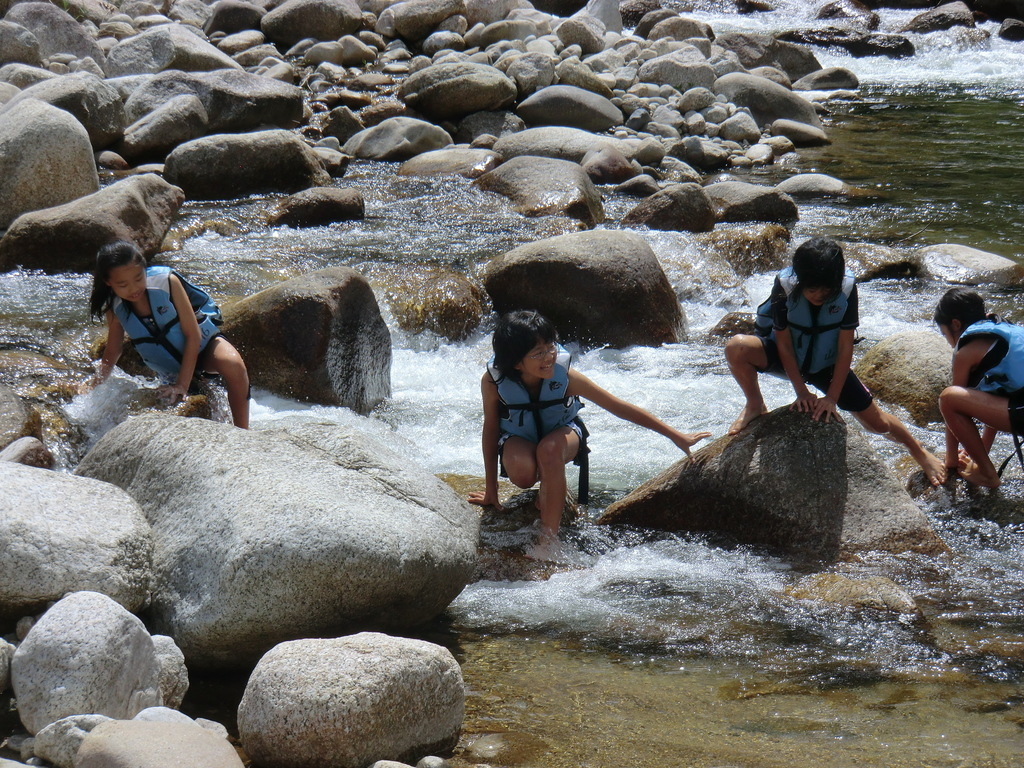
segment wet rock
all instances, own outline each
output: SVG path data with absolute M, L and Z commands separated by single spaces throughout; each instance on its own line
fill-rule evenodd
M 794 222 L 798 219 L 797 206 L 791 197 L 773 188 L 736 181 L 726 181 L 707 186 L 703 189 L 714 204 L 718 221 L 731 222 L 762 221 L 784 223 Z
M 180 706 L 189 687 L 188 671 L 186 667 L 184 655 L 171 637 L 164 635 L 153 635 L 152 639 L 159 666 L 159 687 L 161 694 L 161 699 L 165 707 L 176 708 Z
M 203 136 L 208 130 L 208 116 L 205 108 L 197 96 L 190 94 L 182 94 L 172 98 L 125 129 L 123 139 L 116 149 L 123 157 L 135 160 L 150 158 L 163 159 L 172 150 L 181 144 Z
M 604 220 L 604 213 L 600 194 L 581 167 L 576 163 L 545 157 L 521 156 L 508 160 L 474 181 L 479 188 L 509 197 L 516 211 L 527 216 L 566 215 L 577 219 L 592 227 Z
M 880 22 L 879 15 L 867 5 L 859 0 L 834 0 L 822 6 L 815 15 L 816 20 L 844 20 L 855 24 L 866 30 L 871 31 L 876 30 Z
M 35 755 L 60 768 L 73 768 L 75 756 L 87 734 L 100 723 L 113 720 L 112 718 L 97 714 L 83 714 L 66 717 L 48 725 L 36 734 L 33 746 Z
M 635 149 L 626 142 L 574 128 L 559 126 L 544 126 L 526 130 L 500 137 L 493 147 L 494 151 L 507 159 L 523 155 L 549 157 L 578 163 L 592 150 L 598 151 L 606 147 L 614 148 L 628 158 L 633 159 Z
M 329 186 L 330 178 L 312 149 L 295 134 L 284 130 L 267 130 L 244 134 L 221 134 L 199 138 L 178 146 L 165 159 L 164 176 L 168 181 L 181 187 L 190 199 L 230 199 L 260 192 L 294 192 L 314 186 Z
M 779 119 L 790 120 L 809 125 L 821 129 L 821 125 L 813 105 L 804 98 L 769 80 L 744 73 L 731 73 L 717 79 L 712 87 L 715 92 L 722 94 L 737 106 L 749 108 L 753 117 L 762 126 L 768 125 Z
M 614 191 L 617 193 L 633 197 L 646 197 L 658 192 L 661 188 L 656 180 L 651 176 L 647 174 L 640 174 L 618 185 Z
M 885 402 L 896 404 L 906 409 L 915 423 L 920 426 L 943 421 L 937 400 L 942 391 L 951 384 L 952 350 L 938 333 L 926 331 L 913 331 L 894 334 L 880 341 L 865 352 L 854 367 L 856 373 L 877 398 Z
M 811 73 L 797 80 L 792 86 L 793 90 L 799 91 L 808 90 L 830 90 L 843 89 L 854 90 L 860 87 L 860 81 L 855 74 L 846 68 L 838 67 L 829 67 Z
M 317 187 L 301 191 L 281 201 L 268 219 L 269 226 L 286 225 L 292 227 L 311 227 L 364 218 L 365 212 L 365 203 L 361 192 L 353 188 L 341 188 L 333 187 Z
M 338 639 L 311 639 L 282 643 L 265 655 L 254 669 L 240 703 L 238 718 L 240 739 L 247 754 L 263 764 L 286 764 L 299 768 L 364 768 L 381 755 L 409 761 L 427 752 L 451 750 L 457 742 L 463 718 L 465 693 L 460 667 L 448 649 L 423 641 L 366 632 Z M 367 689 L 377 692 L 372 698 L 365 695 Z
M 662 4 L 661 0 L 621 0 L 619 9 L 624 27 L 634 28 L 634 33 L 638 36 L 645 37 L 635 30 L 647 14 L 654 12 L 662 11 Z
M 34 66 L 41 66 L 42 60 L 39 50 L 39 42 L 31 32 L 19 24 L 7 21 L 0 21 L 0 66 L 12 62 L 18 62 Z
M 67 271 L 92 272 L 98 248 L 119 238 L 133 242 L 147 255 L 157 251 L 184 199 L 183 190 L 168 183 L 155 174 L 144 174 L 119 181 L 95 193 L 66 204 L 24 214 L 13 223 L 0 241 L 0 270 L 9 270 L 19 265 L 52 273 Z
M 0 462 L 11 462 L 27 466 L 45 469 L 50 469 L 54 466 L 55 460 L 53 455 L 37 437 L 25 436 L 15 440 L 0 451 Z
M 260 27 L 268 39 L 276 43 L 291 46 L 306 38 L 321 40 L 333 40 L 358 32 L 362 22 L 362 13 L 355 0 L 287 0 L 263 16 Z
M 0 112 L 0 229 L 8 227 L 22 214 L 58 205 L 95 192 L 100 186 L 92 154 L 92 147 L 86 129 L 65 110 L 29 98 Z
M 388 275 L 384 295 L 398 326 L 407 333 L 419 333 L 429 331 L 452 341 L 463 341 L 479 326 L 484 314 L 484 299 L 481 290 L 463 275 L 436 269 L 418 269 L 410 270 L 406 268 Z
M 702 38 L 714 40 L 715 36 L 710 25 L 697 20 L 676 15 L 665 18 L 654 25 L 646 36 L 649 40 L 657 40 L 663 38 L 668 38 L 679 41 L 683 41 L 694 38 Z
M 244 765 L 234 748 L 227 740 L 195 724 L 152 722 L 129 720 L 115 720 L 97 725 L 84 739 L 75 760 L 75 768 L 164 768 L 173 764 L 187 765 L 197 768 L 240 768 Z
M 361 118 L 347 106 L 341 106 L 331 110 L 320 124 L 321 134 L 325 137 L 332 137 L 336 138 L 343 144 L 366 127 Z
M 908 615 L 920 616 L 921 612 L 912 596 L 890 579 L 880 576 L 870 576 L 862 578 L 851 578 L 835 573 L 821 573 L 807 576 L 801 579 L 795 584 L 786 588 L 785 593 L 794 598 L 836 604 L 856 609 L 868 609 Z
M 607 147 L 603 149 L 589 152 L 584 157 L 580 164 L 587 176 L 596 184 L 616 184 L 624 182 L 638 174 L 638 164 L 634 166 L 620 151 Z
M 378 160 L 404 160 L 422 153 L 443 148 L 452 145 L 451 136 L 443 129 L 426 121 L 408 117 L 391 117 L 376 125 L 352 136 L 343 147 L 344 152 L 358 158 Z
M 157 73 L 169 70 L 186 71 L 208 71 L 222 69 L 241 69 L 240 65 L 229 56 L 194 33 L 177 24 L 164 24 L 144 31 L 120 42 L 111 49 L 107 57 L 106 69 L 108 76 L 113 77 L 147 73 Z
M 791 80 L 795 81 L 822 68 L 811 51 L 780 38 L 763 33 L 732 32 L 716 36 L 715 42 L 727 50 L 735 53 L 743 67 L 749 70 L 760 66 L 772 66 L 784 72 Z
M 921 247 L 916 253 L 922 258 L 925 272 L 934 279 L 950 283 L 964 285 L 980 285 L 989 283 L 1006 286 L 1019 286 L 1024 278 L 1024 268 L 1007 258 L 966 246 L 948 243 Z
M 48 602 L 76 590 L 92 590 L 109 596 L 132 611 L 142 608 L 148 600 L 151 576 L 150 562 L 152 543 L 148 526 L 135 502 L 118 488 L 95 481 L 10 462 L 0 462 L 0 474 L 5 492 L 0 500 L 0 539 L 4 544 L 5 556 L 0 566 L 3 588 L 0 594 L 0 616 L 17 617 L 40 610 Z
M 756 420 L 738 436 L 721 438 L 675 465 L 606 509 L 598 524 L 627 524 L 669 531 L 714 531 L 728 534 L 743 542 L 777 548 L 791 556 L 829 561 L 872 550 L 937 554 L 947 551 L 926 518 L 858 430 L 843 423 L 813 423 L 806 413 L 790 412 L 786 406 Z
M 912 56 L 916 53 L 913 45 L 906 36 L 880 33 L 865 33 L 860 31 L 828 27 L 792 31 L 779 34 L 779 38 L 806 45 L 816 45 L 824 47 L 835 46 L 846 49 L 853 57 L 884 56 L 895 59 Z
M 894 248 L 875 244 L 843 242 L 841 244 L 847 266 L 854 274 L 859 282 L 865 282 L 876 279 L 885 279 L 915 277 L 923 270 L 923 259 L 921 255 L 903 248 Z
M 778 119 L 771 123 L 770 132 L 773 136 L 782 136 L 790 140 L 795 147 L 818 146 L 830 144 L 830 140 L 822 129 L 799 121 L 784 119 Z
M 721 168 L 728 164 L 731 153 L 724 147 L 719 144 L 694 136 L 690 136 L 672 145 L 669 149 L 669 155 L 686 161 L 689 165 L 702 170 L 713 170 Z
M 622 227 L 646 226 L 652 229 L 697 232 L 707 232 L 713 228 L 716 220 L 713 204 L 702 187 L 694 183 L 672 184 L 646 198 L 625 215 L 622 221 Z
M 280 395 L 304 401 L 344 406 L 365 414 L 390 394 L 391 340 L 372 290 L 364 278 L 354 270 L 337 266 L 277 284 L 224 309 L 225 323 L 223 329 L 247 362 L 252 384 Z
M 850 185 L 837 178 L 819 173 L 806 173 L 794 175 L 776 184 L 775 189 L 795 198 L 852 197 L 863 196 L 866 192 Z
M 639 81 L 647 83 L 669 84 L 681 93 L 694 87 L 711 88 L 714 84 L 717 77 L 715 71 L 700 51 L 692 46 L 687 46 L 682 49 L 651 59 L 642 64 L 637 75 Z
M 706 343 L 722 346 L 735 335 L 744 334 L 750 335 L 755 333 L 754 314 L 749 312 L 729 312 L 716 325 L 709 330 L 706 339 Z
M 34 624 L 12 659 L 11 676 L 21 722 L 31 734 L 64 717 L 79 714 L 102 714 L 115 718 L 129 718 L 145 707 L 159 704 L 158 667 L 151 639 L 142 622 L 110 598 L 96 592 L 79 591 L 62 598 Z
M 501 162 L 501 157 L 491 150 L 484 149 L 455 147 L 435 150 L 421 154 L 404 162 L 397 171 L 398 175 L 411 176 L 422 176 L 459 175 L 467 178 L 474 179 L 496 168 Z
M 678 301 L 653 251 L 643 238 L 633 233 L 609 230 L 564 234 L 521 246 L 494 259 L 487 266 L 484 281 L 496 311 L 502 313 L 515 309 L 536 309 L 550 319 L 564 339 L 619 348 L 634 345 L 654 346 L 677 341 L 683 336 L 684 319 Z M 573 291 L 566 293 L 565 285 L 573 285 Z
M 922 34 L 949 29 L 958 26 L 974 28 L 976 24 L 971 10 L 966 3 L 958 0 L 935 7 L 916 16 L 898 32 L 909 32 Z
M 1003 39 L 1015 42 L 1024 41 L 1024 21 L 1013 18 L 1004 20 L 998 31 L 998 36 Z
M 246 0 L 218 0 L 211 5 L 211 14 L 204 26 L 204 30 L 208 36 L 215 32 L 222 32 L 228 35 L 253 30 L 260 30 L 261 20 L 267 11 L 263 8 Z
M 335 635 L 366 625 L 406 629 L 437 616 L 463 588 L 472 574 L 478 531 L 477 515 L 443 483 L 376 438 L 339 425 L 279 420 L 272 429 L 254 432 L 202 420 L 146 415 L 123 423 L 106 434 L 80 463 L 77 472 L 117 483 L 137 499 L 154 529 L 156 582 L 151 611 L 154 625 L 173 637 L 192 665 L 231 667 L 246 666 L 282 640 L 329 633 Z M 211 456 L 220 469 L 211 474 Z
M 713 252 L 723 257 L 740 277 L 748 277 L 752 275 L 778 271 L 788 264 L 788 248 L 791 235 L 787 228 L 778 224 L 765 224 L 736 228 L 722 229 L 697 237 L 697 243 L 702 250 Z
M 501 110 L 512 104 L 518 93 L 517 84 L 498 69 L 487 65 L 467 62 L 435 64 L 412 74 L 399 86 L 398 95 L 408 105 L 435 121 L 456 119 L 483 110 Z
M 400 37 L 411 42 L 423 40 L 443 21 L 452 16 L 466 14 L 466 0 L 407 0 L 401 4 L 391 5 L 378 16 L 375 31 L 386 37 Z
M 55 5 L 45 2 L 21 2 L 12 4 L 4 17 L 4 21 L 20 25 L 31 33 L 38 42 L 40 58 L 46 59 L 57 54 L 70 54 L 79 59 L 88 57 L 102 66 L 105 59 L 103 52 L 87 29 L 66 11 Z

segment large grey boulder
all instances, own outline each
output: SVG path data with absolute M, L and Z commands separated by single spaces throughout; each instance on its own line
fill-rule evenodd
M 238 712 L 239 737 L 245 752 L 261 765 L 288 765 L 294 768 L 363 768 L 380 760 L 412 762 L 425 754 L 447 754 L 457 743 L 464 712 L 465 690 L 459 665 L 447 649 L 429 642 L 366 632 L 342 638 L 298 640 L 277 645 L 260 660 L 247 683 Z
M 856 74 L 846 68 L 838 67 L 829 67 L 808 74 L 793 83 L 793 90 L 829 90 L 842 89 L 853 90 L 858 88 L 860 84 Z
M 914 422 L 922 426 L 943 420 L 938 404 L 939 394 L 951 384 L 952 350 L 939 333 L 925 331 L 915 331 L 894 334 L 877 343 L 865 352 L 855 366 L 855 372 L 876 397 L 883 401 L 901 406 L 907 410 Z
M 539 91 L 552 85 L 556 79 L 556 66 L 559 60 L 553 55 L 547 52 L 535 51 L 512 57 L 510 61 L 503 60 L 499 63 L 504 70 L 506 75 L 515 82 L 521 100 Z
M 135 74 L 156 73 L 168 70 L 187 71 L 208 71 L 222 69 L 242 69 L 238 63 L 194 32 L 188 31 L 184 26 L 176 24 L 163 24 L 144 31 L 117 43 L 107 54 L 106 71 L 110 78 Z
M 633 158 L 636 148 L 630 143 L 606 136 L 602 136 L 576 128 L 561 126 L 542 126 L 513 133 L 499 138 L 492 148 L 496 152 L 507 159 L 523 155 L 532 155 L 560 159 L 578 163 L 592 150 L 599 150 L 610 147 L 620 152 L 629 159 Z
M 308 227 L 325 225 L 338 222 L 365 218 L 365 201 L 360 190 L 353 188 L 332 187 L 316 187 L 296 193 L 280 201 L 277 207 L 268 217 L 268 224 L 272 226 L 283 224 L 292 227 Z
M 588 13 L 584 12 L 567 19 L 557 26 L 555 32 L 564 47 L 579 46 L 585 56 L 599 53 L 604 50 L 605 46 L 604 34 L 606 30 L 604 24 L 598 19 Z
M 76 271 L 92 272 L 98 248 L 119 238 L 133 242 L 147 255 L 157 251 L 184 199 L 182 190 L 152 173 L 123 179 L 95 193 L 66 204 L 24 214 L 17 218 L 0 241 L 0 270 L 8 270 L 18 265 L 50 272 Z
M 719 77 L 713 84 L 714 92 L 723 95 L 736 105 L 749 108 L 753 116 L 760 126 L 768 125 L 779 119 L 795 120 L 821 129 L 821 124 L 813 105 L 809 101 L 780 85 L 768 79 L 744 73 L 736 72 Z
M 620 348 L 632 345 L 654 346 L 679 341 L 683 334 L 684 319 L 677 298 L 652 249 L 642 237 L 633 233 L 614 230 L 598 230 L 563 235 L 527 244 L 502 254 L 488 263 L 484 278 L 485 286 L 497 312 L 502 313 L 516 309 L 536 309 L 552 321 L 563 339 Z
M 7 103 L 6 110 L 25 99 L 36 99 L 64 110 L 72 115 L 85 127 L 93 149 L 98 150 L 107 147 L 121 137 L 126 125 L 126 120 L 123 103 L 117 90 L 92 73 L 79 72 L 40 82 L 24 90 Z
M 17 618 L 40 611 L 48 601 L 59 600 L 65 593 L 83 590 L 104 593 L 132 612 L 141 609 L 148 601 L 152 572 L 151 563 L 152 541 L 149 527 L 137 504 L 119 488 L 93 480 L 9 462 L 0 462 L 0 535 L 0 608 L 0 617 Z
M 60 205 L 97 191 L 99 184 L 91 143 L 85 128 L 69 112 L 30 98 L 0 112 L 0 229 L 7 228 L 20 214 Z
M 801 173 L 790 177 L 776 184 L 775 189 L 794 198 L 849 197 L 861 196 L 869 193 L 865 190 L 861 190 L 850 185 L 837 178 L 825 174 L 815 173 Z
M 330 185 L 331 179 L 313 150 L 298 135 L 285 130 L 276 129 L 243 134 L 221 134 L 199 138 L 178 146 L 166 157 L 164 175 L 168 181 L 181 187 L 189 199 L 230 199 L 260 192 L 294 192 L 311 187 Z
M 943 4 L 923 12 L 914 17 L 907 25 L 897 31 L 923 34 L 948 29 L 959 26 L 972 28 L 976 26 L 971 8 L 961 0 Z
M 160 704 L 159 669 L 151 638 L 142 622 L 109 597 L 91 591 L 79 591 L 62 598 L 36 622 L 15 653 L 11 667 L 12 683 L 22 724 L 33 734 L 47 725 L 70 715 L 101 714 L 114 718 L 129 718 L 146 707 Z
M 510 159 L 477 179 L 474 183 L 479 188 L 509 197 L 517 211 L 527 216 L 563 215 L 578 219 L 588 226 L 593 226 L 604 220 L 604 213 L 600 194 L 580 165 L 568 161 L 542 157 L 521 156 Z
M 177 722 L 158 722 L 134 720 L 113 720 L 96 725 L 84 738 L 76 756 L 75 768 L 166 768 L 177 765 L 193 768 L 242 768 L 244 764 L 231 743 L 221 736 L 196 724 Z
M 569 126 L 588 131 L 599 132 L 623 123 L 623 113 L 609 99 L 587 90 L 568 85 L 551 85 L 536 92 L 519 104 L 515 112 L 529 125 L 548 125 Z
M 343 151 L 357 158 L 380 160 L 404 160 L 422 153 L 440 149 L 449 146 L 453 143 L 450 135 L 443 129 L 428 122 L 414 118 L 398 116 L 389 118 L 376 125 L 356 133 L 344 144 Z
M 170 99 L 126 128 L 123 138 L 115 150 L 125 159 L 134 160 L 148 158 L 161 159 L 178 145 L 207 134 L 209 120 L 205 107 L 197 96 L 190 94 L 181 94 Z
M 364 625 L 405 629 L 436 617 L 470 580 L 475 565 L 478 530 L 477 515 L 445 484 L 374 438 L 343 427 L 296 422 L 286 430 L 247 431 L 205 420 L 153 415 L 133 418 L 107 433 L 85 457 L 76 472 L 118 484 L 136 498 L 154 529 L 156 585 L 151 611 L 154 626 L 173 637 L 191 663 L 202 666 L 245 666 L 283 640 L 338 633 Z
M 91 58 L 102 67 L 104 63 L 104 56 L 102 50 L 85 26 L 81 25 L 74 17 L 56 5 L 46 2 L 20 2 L 12 5 L 4 18 L 5 21 L 22 26 L 34 35 L 39 45 L 39 55 L 43 58 L 48 58 L 56 54 L 70 54 L 78 58 Z
M 491 150 L 472 148 L 453 147 L 440 149 L 420 154 L 404 162 L 397 171 L 398 175 L 419 176 L 458 175 L 468 178 L 476 178 L 492 170 L 501 163 L 501 157 Z
M 174 71 L 164 72 L 148 79 L 132 92 L 125 101 L 125 110 L 128 121 L 134 123 L 163 106 L 176 96 L 187 94 L 198 97 L 207 113 L 208 128 L 211 133 L 248 131 L 258 127 L 270 125 L 286 128 L 294 128 L 302 118 L 302 89 L 270 78 L 236 70 L 219 70 L 212 72 L 197 73 Z
M 313 38 L 319 40 L 335 40 L 354 33 L 360 28 L 362 17 L 359 5 L 353 0 L 287 0 L 262 17 L 261 29 L 270 41 L 291 46 L 305 38 Z
M 714 84 L 717 76 L 714 69 L 707 61 L 705 56 L 694 46 L 687 46 L 681 49 L 650 59 L 642 64 L 637 75 L 640 82 L 671 85 L 682 93 L 694 87 L 711 88 Z
M 224 331 L 247 360 L 252 383 L 286 397 L 323 404 L 344 406 L 365 414 L 390 395 L 391 338 L 372 290 L 361 274 L 349 268 L 336 266 L 279 283 L 226 308 Z
M 515 82 L 497 69 L 487 65 L 468 62 L 436 64 L 417 71 L 404 80 L 398 89 L 398 95 L 407 105 L 433 120 L 452 120 L 483 110 L 501 110 L 513 103 L 519 93 Z
M 467 10 L 465 0 L 405 0 L 404 2 L 393 4 L 379 14 L 375 28 L 376 32 L 390 38 L 399 37 L 411 42 L 421 41 L 437 28 L 439 24 L 449 17 L 457 15 L 465 16 Z
M 790 42 L 781 40 L 770 34 L 750 32 L 731 32 L 715 36 L 715 42 L 729 51 L 735 53 L 743 67 L 749 70 L 766 66 L 771 66 L 785 73 L 793 82 L 809 74 L 822 68 L 814 55 L 807 47 Z
M 703 189 L 715 207 L 718 220 L 725 222 L 736 222 L 759 221 L 785 223 L 796 221 L 798 217 L 798 209 L 792 198 L 774 188 L 736 181 L 726 181 L 709 185 Z
M 255 31 L 260 29 L 261 21 L 267 11 L 262 7 L 246 0 L 218 0 L 210 7 L 211 15 L 204 25 L 204 30 L 208 35 L 218 31 L 230 35 L 241 32 Z
M 922 259 L 925 273 L 934 279 L 954 284 L 971 285 L 994 284 L 1004 286 L 1018 286 L 1024 283 L 1024 269 L 1018 263 L 1000 255 L 958 244 L 947 243 L 925 246 L 917 250 L 916 255 Z
M 626 524 L 668 531 L 724 532 L 745 543 L 774 547 L 797 559 L 833 560 L 873 550 L 938 554 L 948 550 L 923 514 L 856 427 L 841 423 L 814 423 L 808 415 L 783 407 L 758 419 L 737 436 L 723 437 L 673 466 L 608 507 L 598 522 L 602 524 Z
M 697 232 L 707 232 L 713 229 L 716 219 L 714 206 L 702 187 L 695 183 L 671 184 L 643 200 L 625 215 L 622 221 L 622 227 L 646 226 L 652 229 Z
M 43 63 L 39 50 L 39 43 L 34 34 L 19 24 L 9 21 L 0 20 L 0 66 L 12 62 L 18 62 L 34 66 L 39 66 Z

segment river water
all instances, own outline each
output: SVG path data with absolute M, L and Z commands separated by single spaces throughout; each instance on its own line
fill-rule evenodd
M 724 541 L 599 528 L 587 522 L 602 508 L 680 457 L 669 442 L 590 407 L 584 412 L 593 433 L 591 514 L 565 529 L 568 565 L 545 579 L 479 582 L 469 586 L 426 636 L 453 648 L 468 684 L 467 717 L 458 765 L 641 766 L 1020 766 L 1024 749 L 1024 526 L 951 512 L 946 502 L 925 509 L 953 552 L 944 558 L 874 555 L 832 569 L 851 576 L 886 575 L 915 597 L 925 617 L 915 620 L 796 601 L 783 592 L 804 573 L 770 554 Z M 749 178 L 769 183 L 797 171 L 823 171 L 879 193 L 868 203 L 802 203 L 794 241 L 815 234 L 908 248 L 939 242 L 962 243 L 1024 261 L 1024 46 L 952 31 L 914 39 L 920 54 L 908 60 L 858 59 L 819 50 L 821 64 L 849 67 L 863 80 L 859 101 L 835 103 L 826 123 L 833 145 L 803 152 L 795 165 L 749 172 Z M 272 198 L 255 197 L 233 203 L 188 203 L 175 227 L 180 248 L 161 257 L 227 301 L 279 280 L 333 264 L 357 267 L 382 288 L 391 273 L 410 264 L 430 264 L 475 275 L 491 256 L 554 232 L 551 221 L 523 219 L 499 199 L 473 190 L 465 180 L 396 178 L 394 164 L 354 163 L 342 183 L 361 188 L 367 200 L 367 220 L 330 228 L 267 230 L 261 219 Z M 717 346 L 704 343 L 705 334 L 728 310 L 748 308 L 768 292 L 771 276 L 756 276 L 737 286 L 690 280 L 680 262 L 702 258 L 687 233 L 645 233 L 678 291 L 689 320 L 689 340 L 666 347 L 584 351 L 577 367 L 604 387 L 652 411 L 679 428 L 723 434 L 743 404 Z M 257 427 L 297 413 L 389 434 L 401 450 L 436 474 L 481 475 L 479 377 L 489 354 L 489 322 L 463 344 L 401 332 L 382 303 L 394 340 L 393 397 L 366 420 L 342 409 L 309 407 L 256 391 L 252 418 Z M 0 276 L 0 356 L 48 355 L 81 372 L 96 325 L 86 322 L 87 277 L 14 272 Z M 907 279 L 861 285 L 862 335 L 870 342 L 901 330 L 924 329 L 943 286 Z M 120 419 L 131 381 L 123 381 L 68 406 L 77 436 L 92 439 Z M 720 31 L 739 29 L 779 31 L 808 24 L 809 9 L 795 2 L 774 13 L 735 17 L 710 6 L 697 13 Z M 198 680 L 185 709 L 231 722 L 237 686 Z M 533 531 L 485 527 L 486 544 L 513 551 L 527 543 Z M 895 472 L 906 472 L 906 457 L 885 440 L 872 441 Z M 790 401 L 788 386 L 770 379 L 763 384 L 770 407 Z M 631 203 L 606 194 L 607 227 L 614 228 Z M 988 295 L 1005 314 L 1024 318 L 1017 294 Z M 941 432 L 934 426 L 913 431 L 927 446 L 941 450 Z M 883 10 L 883 30 L 897 29 L 914 14 Z M 64 468 L 72 468 L 82 451 L 66 440 L 58 455 Z M 1019 480 L 1001 493 L 1020 496 Z

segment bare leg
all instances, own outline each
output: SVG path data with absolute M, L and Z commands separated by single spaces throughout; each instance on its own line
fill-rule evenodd
M 505 441 L 502 451 L 502 462 L 509 479 L 516 486 L 523 489 L 531 488 L 539 479 L 536 454 L 537 445 L 518 436 L 511 436 Z
M 731 373 L 739 385 L 746 399 L 744 408 L 739 416 L 730 427 L 727 434 L 736 435 L 767 411 L 759 385 L 758 374 L 767 367 L 768 361 L 762 342 L 759 337 L 748 335 L 736 335 L 727 342 L 725 352 Z
M 1012 431 L 1009 416 L 1008 399 L 969 388 L 955 386 L 946 388 L 940 395 L 939 404 L 946 425 L 972 460 L 961 468 L 960 476 L 972 484 L 987 487 L 997 487 L 1000 483 L 1000 478 L 988 454 L 988 448 L 984 442 L 976 424 L 975 419 L 999 431 Z
M 885 436 L 886 438 L 903 445 L 920 466 L 931 484 L 937 486 L 945 482 L 946 470 L 943 462 L 923 447 L 898 418 L 881 410 L 873 401 L 870 406 L 862 411 L 853 414 L 867 431 Z
M 579 449 L 579 437 L 570 427 L 563 427 L 545 436 L 537 446 L 536 455 L 541 484 L 539 492 L 539 506 L 541 513 L 542 538 L 546 537 L 554 539 L 557 535 L 565 502 L 567 486 L 564 466 L 575 457 Z
M 249 380 L 246 367 L 236 348 L 223 337 L 215 337 L 204 351 L 202 362 L 203 369 L 211 373 L 216 373 L 221 376 L 227 389 L 228 399 L 234 425 L 240 428 L 247 429 L 249 425 Z

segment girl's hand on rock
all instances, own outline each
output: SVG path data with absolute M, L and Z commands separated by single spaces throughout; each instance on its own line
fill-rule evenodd
M 705 431 L 696 433 L 676 433 L 671 439 L 675 445 L 685 452 L 688 457 L 691 456 L 690 448 L 699 441 L 711 436 L 710 432 Z
M 157 391 L 158 397 L 162 400 L 167 402 L 172 405 L 177 403 L 183 399 L 187 394 L 187 387 L 177 384 L 161 386 Z
M 475 505 L 487 507 L 493 507 L 500 511 L 504 511 L 504 507 L 499 500 L 496 492 L 481 492 L 477 491 L 469 494 L 467 498 L 468 502 Z
M 825 396 L 817 399 L 812 411 L 812 420 L 817 421 L 821 420 L 826 424 L 832 419 L 840 423 L 844 422 L 838 411 L 836 403 L 829 396 Z

